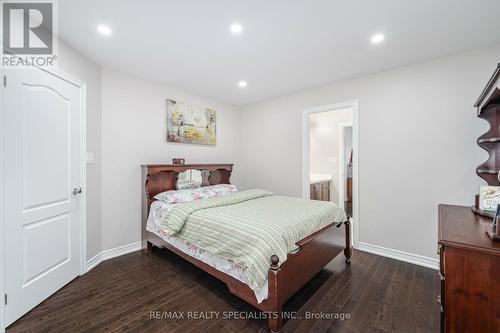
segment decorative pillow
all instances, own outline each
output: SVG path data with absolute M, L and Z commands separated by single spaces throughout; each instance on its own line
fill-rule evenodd
M 179 203 L 209 198 L 213 197 L 226 195 L 233 192 L 237 192 L 236 186 L 231 184 L 219 184 L 217 185 L 209 186 L 192 189 L 175 190 L 167 191 L 158 194 L 153 198 L 169 203 Z

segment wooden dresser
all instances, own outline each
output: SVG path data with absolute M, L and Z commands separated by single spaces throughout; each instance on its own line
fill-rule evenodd
M 331 181 L 320 181 L 322 182 L 317 182 L 310 184 L 310 199 L 315 200 L 326 201 L 330 201 L 330 185 Z
M 440 258 L 441 293 L 438 300 L 441 304 L 441 331 L 457 333 L 461 332 L 500 333 L 500 242 L 492 242 L 484 231 L 484 224 L 491 224 L 491 219 L 472 213 L 470 207 L 446 205 L 439 205 L 439 216 L 438 251 Z

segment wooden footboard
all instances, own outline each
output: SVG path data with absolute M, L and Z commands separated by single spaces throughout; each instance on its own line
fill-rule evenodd
M 296 292 L 301 288 L 327 264 L 343 251 L 346 256 L 346 262 L 349 263 L 351 254 L 349 221 L 342 223 L 329 225 L 297 243 L 300 248 L 298 252 L 288 255 L 286 262 L 279 266 L 279 260 L 277 256 L 272 256 L 271 259 L 272 266 L 269 272 L 269 295 L 267 300 L 260 304 L 262 306 L 261 310 L 276 313 L 268 319 L 268 324 L 270 331 L 275 332 L 279 331 L 282 326 L 282 314 L 283 304 Z
M 154 246 L 166 248 L 220 280 L 226 283 L 230 292 L 262 311 L 269 313 L 268 325 L 271 332 L 278 332 L 282 326 L 282 316 L 283 304 L 327 264 L 343 251 L 346 257 L 346 263 L 350 262 L 351 251 L 350 238 L 350 225 L 347 221 L 342 223 L 334 223 L 327 226 L 297 243 L 299 249 L 294 253 L 289 254 L 286 261 L 281 265 L 277 256 L 270 257 L 271 265 L 268 277 L 269 282 L 268 289 L 268 298 L 259 304 L 254 293 L 249 286 L 238 280 L 175 248 L 154 234 L 148 232 L 147 245 L 148 252 L 152 251 Z

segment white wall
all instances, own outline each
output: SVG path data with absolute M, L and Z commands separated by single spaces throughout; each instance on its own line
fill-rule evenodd
M 92 258 L 101 251 L 101 70 L 99 66 L 73 49 L 62 41 L 60 41 L 58 58 L 59 62 L 59 68 L 86 83 L 86 143 L 88 152 L 93 152 L 95 156 L 95 165 L 87 165 L 87 181 L 86 185 L 87 195 L 87 229 L 86 233 L 87 241 L 87 259 Z
M 263 188 L 285 195 L 300 196 L 302 172 L 301 131 L 301 113 L 303 109 L 355 99 L 359 100 L 359 168 L 360 242 L 429 257 L 436 258 L 437 224 L 437 204 L 442 203 L 470 205 L 481 181 L 475 174 L 475 167 L 486 159 L 486 153 L 476 145 L 476 140 L 487 128 L 486 122 L 477 118 L 472 106 L 500 59 L 500 45 L 468 53 L 439 59 L 319 88 L 246 107 L 242 111 L 242 159 L 244 188 Z
M 170 87 L 136 78 L 108 70 L 103 70 L 102 76 L 102 244 L 105 250 L 136 242 L 141 240 L 141 170 L 140 165 L 150 163 L 170 163 L 173 157 L 185 157 L 187 163 L 235 163 L 232 182 L 241 185 L 240 140 L 241 134 L 240 127 L 241 121 L 239 108 L 228 104 L 204 98 Z M 209 146 L 167 143 L 166 138 L 165 117 L 166 99 L 174 99 L 196 105 L 214 108 L 217 112 L 217 146 Z
M 339 197 L 339 173 L 341 172 L 339 163 L 341 152 L 340 147 L 341 123 L 352 123 L 353 116 L 353 112 L 352 108 L 338 110 L 310 114 L 309 118 L 310 134 L 310 151 L 309 155 L 310 167 L 310 174 L 328 174 L 332 176 L 332 181 L 330 189 L 330 195 L 331 201 L 338 203 Z

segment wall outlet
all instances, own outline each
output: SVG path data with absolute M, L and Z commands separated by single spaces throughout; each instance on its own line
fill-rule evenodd
M 93 165 L 95 161 L 94 155 L 95 154 L 91 152 L 87 152 L 86 159 L 87 166 L 88 165 Z

